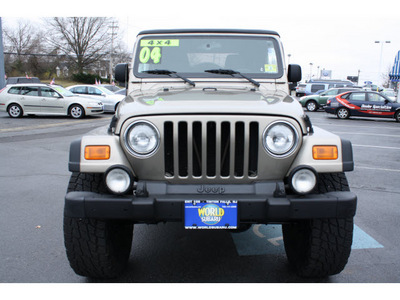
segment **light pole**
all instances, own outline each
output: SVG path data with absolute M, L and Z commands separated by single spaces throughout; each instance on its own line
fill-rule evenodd
M 382 58 L 383 50 L 383 46 L 385 43 L 388 44 L 392 42 L 390 41 L 375 41 L 376 44 L 379 44 L 380 42 L 381 46 L 380 56 L 379 69 L 379 73 L 377 74 L 381 74 L 381 70 Z
M 310 82 L 312 78 L 312 69 L 313 63 L 310 63 Z
M 110 54 L 109 73 L 109 77 L 110 85 L 113 81 L 113 60 L 114 42 L 114 37 L 118 34 L 116 33 L 118 32 L 114 31 L 120 27 L 114 24 L 117 22 L 113 21 L 111 26 L 110 24 L 109 28 L 111 29 L 111 45 Z
M 4 56 L 3 46 L 2 31 L 2 20 L 0 16 L 0 89 L 2 89 L 5 85 L 5 73 Z

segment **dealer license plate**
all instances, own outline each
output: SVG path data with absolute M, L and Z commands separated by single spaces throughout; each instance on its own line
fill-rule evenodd
M 238 218 L 237 209 L 238 206 L 237 201 L 231 201 L 209 200 L 205 201 L 195 200 L 187 200 L 185 203 L 185 229 L 237 229 Z

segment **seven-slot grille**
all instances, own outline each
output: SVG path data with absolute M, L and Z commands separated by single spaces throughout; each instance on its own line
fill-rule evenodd
M 258 170 L 259 132 L 259 126 L 258 122 L 252 121 L 195 121 L 191 122 L 185 121 L 168 121 L 164 122 L 164 156 L 165 178 L 241 178 L 245 177 L 256 178 Z

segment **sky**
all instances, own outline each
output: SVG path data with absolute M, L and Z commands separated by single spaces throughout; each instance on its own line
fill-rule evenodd
M 287 64 L 290 53 L 290 63 L 302 65 L 303 81 L 311 78 L 318 79 L 318 70 L 332 70 L 332 79 L 344 79 L 348 76 L 357 76 L 359 71 L 361 85 L 365 80 L 379 84 L 383 82 L 383 73 L 388 73 L 394 62 L 395 56 L 400 49 L 400 2 L 391 0 L 370 1 L 348 0 L 321 1 L 309 0 L 296 1 L 292 0 L 249 0 L 243 1 L 209 0 L 193 1 L 171 0 L 153 0 L 149 1 L 123 0 L 115 2 L 99 0 L 95 1 L 83 1 L 73 0 L 61 2 L 44 0 L 28 1 L 18 1 L 19 10 L 13 9 L 11 1 L 2 6 L 0 13 L 4 26 L 13 26 L 18 18 L 40 22 L 42 17 L 67 16 L 100 16 L 115 17 L 119 22 L 119 31 L 128 49 L 132 51 L 136 36 L 139 31 L 148 29 L 203 28 L 264 29 L 278 31 L 284 46 Z M 390 41 L 390 43 L 375 43 L 375 41 Z

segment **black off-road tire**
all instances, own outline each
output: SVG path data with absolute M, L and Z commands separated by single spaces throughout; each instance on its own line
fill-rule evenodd
M 303 220 L 290 224 L 285 224 L 282 226 L 285 249 L 289 262 L 299 276 L 309 278 L 321 278 L 339 273 L 344 269 L 350 255 L 353 236 L 353 217 L 338 219 L 334 218 L 330 219 L 321 219 Z M 319 179 L 317 192 L 321 193 L 333 191 L 349 191 L 349 187 L 344 173 L 331 173 L 329 174 L 319 174 Z
M 68 259 L 73 270 L 79 275 L 94 278 L 114 278 L 120 275 L 126 266 L 130 255 L 133 233 L 133 224 L 127 221 L 113 220 L 104 220 L 88 218 L 72 218 L 64 215 L 64 242 Z M 100 193 L 106 193 L 103 181 L 102 174 L 95 174 L 73 173 L 68 188 L 68 192 L 73 191 L 90 191 Z

